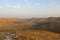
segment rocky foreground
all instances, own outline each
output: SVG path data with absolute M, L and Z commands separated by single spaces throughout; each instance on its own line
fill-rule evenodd
M 51 32 L 43 31 L 18 31 L 16 32 L 0 32 L 0 40 L 60 40 L 60 34 Z

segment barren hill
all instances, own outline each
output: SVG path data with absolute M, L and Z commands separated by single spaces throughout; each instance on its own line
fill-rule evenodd
M 12 18 L 0 18 L 0 30 L 45 30 L 55 32 L 60 32 L 60 17 L 51 17 L 47 18 L 37 18 L 25 19 Z
M 18 28 L 17 26 L 20 25 L 18 23 L 22 22 L 22 19 L 12 18 L 0 18 L 0 30 L 14 30 Z
M 60 18 L 54 18 L 56 17 L 50 18 L 52 17 L 48 18 L 37 18 L 25 19 L 11 18 L 0 18 L 0 40 L 60 40 Z

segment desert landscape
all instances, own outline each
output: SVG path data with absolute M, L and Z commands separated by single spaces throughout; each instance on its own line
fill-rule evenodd
M 0 0 L 0 40 L 60 40 L 60 0 Z
M 50 17 L 46 18 L 31 18 L 27 19 L 13 18 L 0 18 L 0 40 L 60 40 L 60 17 Z

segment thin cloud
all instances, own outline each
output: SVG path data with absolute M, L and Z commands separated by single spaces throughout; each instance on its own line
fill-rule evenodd
M 6 8 L 20 8 L 20 5 L 12 5 L 6 4 Z
M 15 8 L 21 8 L 20 5 L 16 5 Z
M 39 3 L 34 4 L 37 6 L 38 6 L 41 4 Z

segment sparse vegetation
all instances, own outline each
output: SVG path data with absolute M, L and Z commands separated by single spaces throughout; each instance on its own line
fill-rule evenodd
M 12 40 L 60 40 L 60 17 L 54 18 L 56 17 L 52 17 L 48 18 L 38 18 L 26 19 L 22 20 L 24 19 L 17 19 L 13 18 L 15 19 L 11 18 L 13 19 L 9 18 L 11 19 L 7 18 L 6 19 L 4 18 L 0 19 L 0 40 L 9 40 L 7 39 Z

